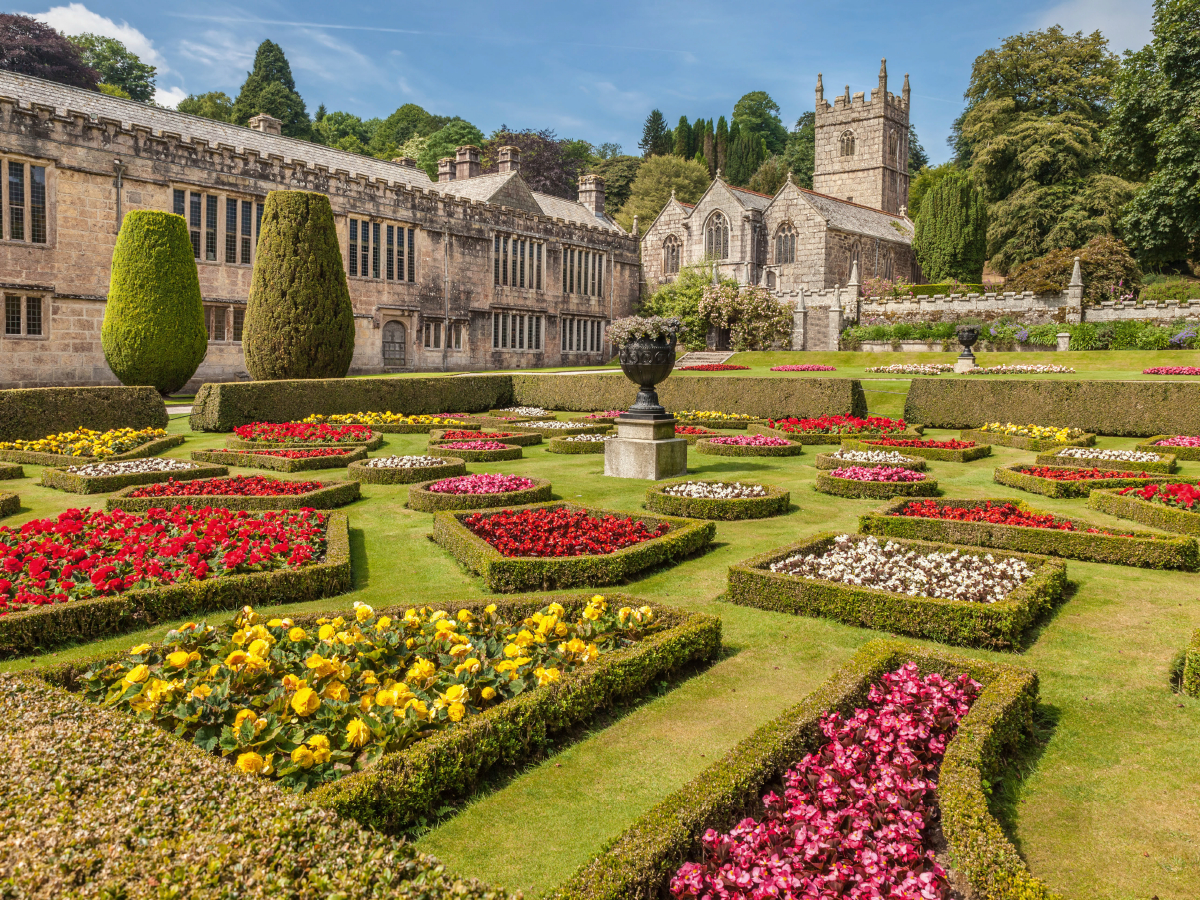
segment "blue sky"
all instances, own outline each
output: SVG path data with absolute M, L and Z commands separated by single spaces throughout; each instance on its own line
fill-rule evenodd
M 25 9 L 67 34 L 91 31 L 116 37 L 159 69 L 159 101 L 172 105 L 186 94 L 218 89 L 235 96 L 260 41 L 268 38 L 282 45 L 311 114 L 320 103 L 365 117 L 385 116 L 403 103 L 416 102 L 434 113 L 463 116 L 487 133 L 504 123 L 515 129 L 551 127 L 562 137 L 618 143 L 635 154 L 645 115 L 658 106 L 672 127 L 679 118 L 728 116 L 736 100 L 747 91 L 765 89 L 780 104 L 785 125 L 812 108 L 816 75 L 822 71 L 828 97 L 849 84 L 852 92 L 874 88 L 881 57 L 888 58 L 889 88 L 898 93 L 906 71 L 911 75 L 913 124 L 934 163 L 947 159 L 946 134 L 960 110 L 973 58 L 1008 35 L 1057 23 L 1072 31 L 1101 29 L 1115 50 L 1140 47 L 1149 40 L 1152 0 L 1007 0 L 1000 2 L 833 0 L 794 2 L 613 2 L 597 4 L 456 0 L 419 4 L 363 0 L 345 5 L 304 0 L 187 4 L 150 0 L 90 1 Z

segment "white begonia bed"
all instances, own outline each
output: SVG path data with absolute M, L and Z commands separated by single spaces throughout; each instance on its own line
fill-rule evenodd
M 768 491 L 759 484 L 743 484 L 739 482 L 720 482 L 690 481 L 664 488 L 663 493 L 672 496 L 706 499 L 741 499 L 768 496 Z
M 830 456 L 835 459 L 855 463 L 869 463 L 878 464 L 885 463 L 900 464 L 912 462 L 912 459 L 896 451 L 889 452 L 852 450 L 841 448 Z
M 152 457 L 125 461 L 96 463 L 87 465 L 69 467 L 64 470 L 71 475 L 87 477 L 100 477 L 152 472 L 168 472 L 189 471 L 197 468 L 197 463 L 177 459 Z
M 371 468 L 419 468 L 441 466 L 446 465 L 446 460 L 438 457 L 423 455 L 411 455 L 407 456 L 392 456 L 378 457 L 367 460 L 364 465 Z
M 1059 451 L 1055 456 L 1069 458 L 1079 458 L 1141 463 L 1158 462 L 1164 459 L 1163 455 L 1151 452 L 1132 450 L 1104 450 L 1088 447 L 1069 447 Z

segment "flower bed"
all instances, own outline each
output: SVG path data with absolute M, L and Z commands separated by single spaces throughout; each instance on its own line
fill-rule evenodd
M 203 611 L 239 608 L 245 604 L 301 603 L 345 592 L 352 587 L 346 516 L 307 509 L 251 513 L 206 507 L 165 508 L 150 516 L 120 511 L 69 510 L 54 518 L 36 520 L 0 530 L 0 551 L 6 560 L 0 592 L 9 614 L 0 616 L 0 656 L 7 657 L 156 624 Z
M 368 454 L 366 446 L 352 447 L 326 447 L 309 449 L 231 450 L 192 451 L 192 459 L 198 461 L 288 473 L 343 468 L 358 460 L 366 459 Z
M 695 445 L 697 441 L 701 439 L 720 436 L 720 433 L 707 428 L 698 427 L 693 425 L 681 425 L 677 424 L 674 429 L 675 437 L 685 439 L 689 445 Z
M 658 536 L 609 552 L 556 558 L 539 556 L 507 557 L 471 529 L 465 522 L 474 514 L 462 511 L 438 513 L 434 521 L 434 539 L 471 570 L 483 576 L 490 591 L 509 592 L 526 589 L 543 590 L 617 583 L 647 568 L 676 561 L 706 547 L 715 535 L 715 524 L 684 519 L 634 516 L 631 521 L 639 522 L 650 533 L 664 525 L 669 529 Z M 503 511 L 506 517 L 535 510 L 562 511 L 565 516 L 602 520 L 611 516 L 618 520 L 631 519 L 624 513 L 557 502 Z M 474 528 L 480 527 L 476 518 Z
M 852 659 L 807 697 L 758 729 L 686 785 L 666 797 L 607 845 L 607 850 L 590 861 L 548 896 L 548 900 L 626 900 L 631 897 L 668 897 L 670 876 L 677 871 L 680 861 L 698 857 L 703 836 L 711 829 L 725 830 L 745 817 L 749 798 L 764 795 L 804 754 L 818 751 L 823 742 L 819 723 L 833 711 L 849 718 L 867 703 L 870 685 L 907 662 L 915 662 L 921 674 L 936 672 L 951 677 L 966 673 L 983 687 L 948 743 L 937 780 L 940 821 L 957 874 L 974 894 L 1000 900 L 1052 900 L 1053 895 L 1031 875 L 990 811 L 985 783 L 991 792 L 1007 762 L 1026 739 L 1037 697 L 1037 674 L 1005 664 L 984 662 L 945 651 L 896 641 L 874 640 L 859 648 Z M 829 886 L 828 898 L 850 896 Z
M 878 511 L 860 517 L 859 532 L 866 534 L 980 546 L 1125 566 L 1194 571 L 1200 568 L 1200 550 L 1194 540 L 1149 532 L 1121 533 L 1076 519 L 1066 518 L 1017 502 L 1000 499 L 986 500 L 915 500 L 899 499 Z
M 749 415 L 723 412 L 710 410 L 684 410 L 671 413 L 680 422 L 692 426 L 725 429 L 742 429 L 753 423 L 758 423 L 764 420 Z
M 40 483 L 44 486 L 81 494 L 104 493 L 131 486 L 162 482 L 172 479 L 180 481 L 228 475 L 228 467 L 177 459 L 152 457 L 132 460 L 99 462 L 81 466 L 73 466 L 61 469 L 47 468 L 43 470 Z
M 385 484 L 405 484 L 462 475 L 466 474 L 465 460 L 448 456 L 417 455 L 397 456 L 393 455 L 358 461 L 349 465 L 348 476 L 362 483 Z
M 20 508 L 20 496 L 14 493 L 0 492 L 0 518 L 16 514 Z
M 1135 467 L 1148 472 L 1171 473 L 1176 470 L 1176 457 L 1172 454 L 1139 450 L 1105 450 L 1089 447 L 1067 447 L 1052 452 L 1038 455 L 1035 461 L 1041 465 L 1069 466 L 1091 468 L 1119 465 Z
M 877 466 L 873 467 L 851 466 L 837 468 L 831 471 L 818 471 L 814 488 L 821 493 L 856 499 L 885 498 L 897 496 L 936 496 L 939 492 L 938 483 L 920 472 L 893 466 Z
M 528 406 L 517 406 L 493 410 L 492 412 L 504 415 L 529 417 L 531 418 L 544 417 L 552 414 L 548 410 L 540 407 Z
M 728 833 L 707 830 L 702 839 L 701 863 L 685 862 L 670 882 L 671 897 L 681 900 L 708 900 L 715 897 L 743 900 L 804 896 L 915 897 L 943 900 L 951 895 L 948 875 L 937 862 L 924 828 L 935 819 L 935 781 L 946 747 L 983 686 L 964 673 L 949 681 L 936 671 L 923 677 L 915 663 L 907 662 L 869 687 L 866 704 L 847 717 L 836 711 L 824 713 L 817 725 L 826 742 L 783 775 L 784 797 L 772 791 L 762 798 L 763 819 L 745 818 Z M 836 839 L 850 830 L 850 840 Z
M 746 370 L 750 370 L 749 366 L 730 364 L 699 364 L 695 365 L 677 367 L 677 371 L 692 371 L 715 372 Z
M 646 495 L 646 508 L 653 512 L 667 515 L 710 520 L 733 520 L 766 518 L 787 513 L 790 507 L 790 492 L 776 487 L 755 482 L 739 481 L 734 482 L 691 480 L 686 479 L 655 484 L 648 488 Z
M 817 371 L 826 372 L 835 371 L 837 367 L 811 364 L 804 365 L 784 365 L 771 367 L 769 371 L 778 372 L 794 372 Z
M 767 426 L 772 429 L 791 433 L 832 435 L 885 434 L 904 432 L 906 428 L 905 421 L 876 416 L 860 417 L 840 414 L 809 418 L 788 417 L 781 419 L 768 419 Z
M 311 415 L 300 421 L 305 424 L 354 425 L 370 426 L 371 430 L 378 433 L 427 433 L 436 428 L 450 428 L 466 426 L 472 420 L 468 414 L 402 415 L 389 412 L 360 412 L 348 414 L 326 415 Z
M 753 457 L 780 457 L 801 455 L 803 451 L 803 443 L 765 435 L 737 435 L 697 439 L 694 446 L 699 454 L 707 455 Z
M 227 449 L 242 450 L 288 448 L 298 449 L 336 446 L 352 448 L 362 446 L 370 450 L 378 449 L 383 444 L 383 435 L 364 425 L 335 425 L 300 422 L 280 423 L 255 422 L 234 429 L 234 434 L 225 441 Z
M 593 516 L 583 509 L 534 507 L 526 509 L 471 514 L 462 520 L 463 525 L 494 548 L 504 557 L 542 557 L 556 559 L 589 555 L 605 555 L 661 536 L 669 530 L 669 524 L 661 522 L 649 529 L 642 520 L 614 515 Z
M 587 424 L 574 421 L 562 421 L 553 420 L 529 422 L 521 427 L 525 430 L 543 435 L 548 437 L 553 436 L 579 434 L 604 434 L 612 430 L 613 426 L 610 422 L 600 421 L 594 424 Z
M 1178 375 L 1191 376 L 1200 375 L 1200 367 L 1186 366 L 1173 366 L 1169 367 L 1152 367 L 1143 370 L 1142 374 L 1161 375 Z
M 863 370 L 868 373 L 887 374 L 898 374 L 932 376 L 953 372 L 954 368 L 953 364 L 895 364 L 887 366 L 868 367 Z
M 966 374 L 977 375 L 1048 374 L 1075 374 L 1075 369 L 1068 367 L 1056 365 L 1000 365 L 988 367 L 978 367 L 968 370 Z
M 960 437 L 965 440 L 1002 445 L 1027 450 L 1042 451 L 1056 449 L 1063 446 L 1092 446 L 1095 442 L 1095 435 L 1086 433 L 1077 428 L 1055 427 L 993 423 L 986 423 L 976 429 L 968 429 L 960 432 Z
M 152 509 L 194 505 L 199 497 L 205 506 L 237 510 L 299 509 L 303 508 L 326 509 L 342 506 L 360 498 L 360 487 L 357 481 L 328 482 L 283 480 L 260 475 L 247 476 L 231 476 L 182 482 L 172 480 L 162 483 L 125 488 L 106 500 L 107 510 L 146 511 Z
M 841 441 L 844 449 L 868 451 L 874 450 L 901 451 L 905 454 L 938 461 L 967 462 L 990 456 L 992 452 L 992 445 L 954 439 L 942 440 L 911 438 L 882 437 L 866 439 L 848 439 Z
M 485 462 L 515 460 L 523 457 L 522 446 L 496 441 L 472 440 L 474 441 L 461 441 L 429 442 L 429 450 L 439 453 L 446 452 L 467 462 Z
M 529 446 L 540 444 L 543 438 L 542 434 L 537 432 L 469 429 L 436 429 L 430 432 L 429 446 L 433 447 L 445 442 L 482 440 L 497 441 L 510 445 Z
M 859 450 L 849 449 L 843 446 L 833 453 L 817 454 L 815 461 L 816 468 L 822 470 L 831 470 L 847 465 L 863 465 L 897 467 L 919 471 L 924 471 L 927 465 L 924 458 L 913 456 L 906 456 L 894 450 L 889 451 L 879 450 Z
M 995 483 L 1055 498 L 1086 497 L 1093 490 L 1144 485 L 1150 483 L 1166 483 L 1177 479 L 1169 475 L 1151 475 L 1145 472 L 1090 469 L 1068 466 L 1044 466 L 1012 465 L 1005 467 L 996 467 L 993 476 Z
M 1112 485 L 1104 490 L 1097 490 L 1089 494 L 1088 505 L 1093 509 L 1174 533 L 1200 536 L 1200 488 L 1193 484 L 1180 483 L 1165 477 L 1156 483 L 1122 487 Z
M 183 443 L 186 438 L 182 435 L 167 435 L 164 430 L 152 428 L 137 430 L 125 428 L 102 433 L 83 429 L 73 432 L 66 432 L 36 441 L 13 441 L 0 444 L 0 461 L 55 467 L 75 465 L 83 461 L 95 460 L 116 461 L 155 456 Z
M 751 558 L 729 568 L 727 597 L 732 602 L 774 611 L 834 619 L 843 623 L 915 636 L 951 644 L 1007 649 L 1016 648 L 1031 626 L 1062 597 L 1066 584 L 1065 564 L 1046 557 L 1004 551 L 984 552 L 956 545 L 899 539 L 888 541 L 888 552 L 872 536 L 825 533 Z M 894 568 L 904 556 L 912 560 L 913 578 L 900 578 Z M 800 565 L 807 558 L 827 560 L 818 566 Z M 790 574 L 782 569 L 813 572 L 812 576 Z M 819 576 L 823 572 L 835 576 L 836 580 Z
M 4 480 L 24 478 L 25 474 L 22 466 L 18 464 L 0 464 L 0 480 Z
M 608 410 L 589 413 L 583 416 L 573 417 L 568 421 L 583 422 L 595 422 L 599 421 L 606 422 L 610 422 L 620 416 L 625 414 L 626 410 Z
M 424 480 L 409 487 L 408 505 L 410 509 L 428 512 L 497 508 L 548 501 L 552 495 L 552 485 L 548 480 L 506 475 L 476 475 L 445 479 Z M 494 491 L 482 492 L 483 488 L 488 486 L 495 487 Z M 500 489 L 505 485 L 510 485 L 509 489 Z M 435 485 L 439 485 L 437 490 L 430 489 Z
M 562 454 L 603 454 L 605 450 L 605 442 L 614 438 L 614 435 L 582 434 L 551 438 L 547 445 L 547 452 Z
M 1152 452 L 1160 452 L 1167 450 L 1178 460 L 1186 460 L 1193 461 L 1200 460 L 1200 436 L 1180 435 L 1158 435 L 1148 439 L 1144 442 L 1136 445 L 1137 450 Z

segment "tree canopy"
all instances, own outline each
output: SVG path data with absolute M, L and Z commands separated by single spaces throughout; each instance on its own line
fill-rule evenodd
M 453 121 L 428 136 L 417 162 L 427 173 L 432 180 L 436 181 L 438 176 L 438 161 L 445 157 L 455 157 L 458 146 L 470 145 L 483 146 L 484 140 L 482 132 L 469 122 L 460 119 Z
M 51 27 L 28 16 L 16 14 L 0 14 L 0 70 L 29 75 L 75 87 L 97 90 L 100 77 L 98 72 L 84 63 L 77 47 Z
M 515 146 L 521 151 L 520 173 L 532 190 L 574 200 L 579 176 L 584 172 L 591 158 L 590 146 L 584 142 L 559 139 L 552 129 L 514 131 L 502 124 L 482 145 L 481 159 L 484 173 L 499 171 L 499 149 L 504 146 Z
M 793 172 L 793 179 L 798 186 L 808 189 L 812 189 L 815 164 L 815 111 L 809 111 L 801 114 L 789 136 L 783 158 L 789 171 Z
M 177 110 L 181 112 L 225 122 L 233 122 L 233 100 L 222 91 L 213 91 L 200 94 L 190 94 L 178 103 Z
M 667 127 L 665 118 L 660 110 L 654 109 L 646 118 L 643 129 L 643 135 L 639 145 L 644 157 L 656 155 L 662 155 L 671 152 L 673 136 Z
M 283 135 L 306 139 L 312 138 L 312 126 L 303 100 L 297 92 L 289 64 L 282 49 L 272 41 L 264 40 L 257 49 L 253 69 L 248 73 L 233 107 L 233 122 L 245 126 L 253 116 L 264 113 L 281 120 Z
M 635 215 L 639 218 L 639 226 L 643 231 L 658 216 L 674 191 L 678 200 L 687 203 L 696 203 L 704 193 L 711 181 L 706 165 L 692 160 L 687 160 L 670 155 L 652 157 L 643 161 L 633 182 L 629 199 L 622 207 L 616 217 L 619 224 L 628 231 L 632 226 L 632 220 Z
M 114 38 L 88 33 L 84 33 L 67 39 L 78 48 L 83 64 L 99 72 L 101 84 L 120 88 L 133 100 L 147 102 L 153 100 L 155 88 L 156 67 L 142 62 L 138 56 L 127 49 L 124 44 Z
M 749 180 L 747 187 L 751 190 L 771 196 L 775 195 L 786 182 L 789 170 L 785 159 L 780 156 L 772 156 L 763 162 Z
M 981 282 L 987 247 L 987 208 L 980 193 L 967 173 L 952 169 L 944 174 L 924 197 L 916 217 L 913 249 L 925 279 L 930 283 L 959 282 L 977 284 Z
M 634 181 L 643 161 L 640 157 L 625 155 L 618 155 L 606 158 L 601 158 L 590 167 L 589 172 L 604 178 L 606 194 L 606 210 L 612 217 L 629 199 Z
M 780 118 L 780 108 L 766 91 L 752 91 L 742 96 L 734 106 L 732 120 L 742 133 L 760 137 L 765 143 L 767 154 L 782 154 L 785 150 L 788 139 L 788 133 Z

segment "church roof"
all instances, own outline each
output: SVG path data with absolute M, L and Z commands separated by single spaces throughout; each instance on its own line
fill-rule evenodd
M 913 224 L 904 217 L 801 188 L 797 188 L 801 195 L 825 220 L 829 227 L 891 241 L 911 242 L 913 235 Z
M 737 200 L 744 206 L 751 209 L 764 210 L 770 206 L 774 198 L 771 196 L 747 189 L 726 184 L 726 186 L 734 195 Z

